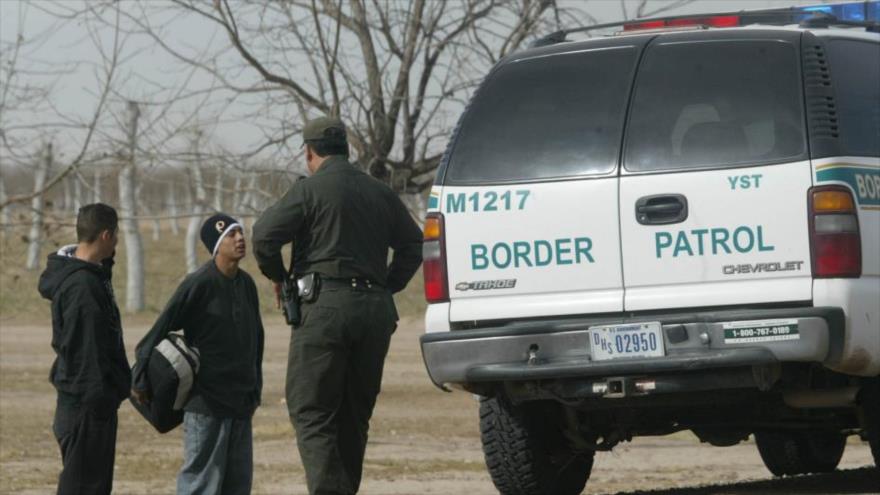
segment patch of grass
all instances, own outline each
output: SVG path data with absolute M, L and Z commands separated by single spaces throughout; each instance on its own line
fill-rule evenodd
M 293 428 L 290 421 L 286 418 L 269 422 L 266 419 L 261 422 L 254 421 L 252 434 L 255 442 L 269 440 L 288 439 L 292 440 L 294 437 Z
M 25 229 L 19 228 L 7 231 L 0 236 L 0 322 L 50 322 L 50 303 L 38 294 L 37 287 L 39 276 L 45 268 L 47 256 L 64 245 L 75 243 L 75 233 L 71 227 L 63 227 L 46 232 L 47 237 L 43 243 L 40 255 L 40 269 L 30 271 L 25 269 L 28 246 Z M 158 240 L 153 239 L 151 229 L 142 226 L 142 239 L 145 256 L 145 310 L 132 321 L 149 320 L 161 311 L 176 288 L 186 275 L 185 252 L 185 233 L 183 228 L 178 236 L 173 235 L 167 224 Z M 278 317 L 279 312 L 274 306 L 274 290 L 270 281 L 261 274 L 248 244 L 248 256 L 242 261 L 242 267 L 255 279 L 260 297 L 261 309 L 264 318 Z M 425 309 L 422 276 L 420 270 L 405 290 L 394 297 L 401 317 L 420 317 Z M 126 289 L 126 252 L 124 240 L 120 238 L 114 270 L 113 284 L 119 306 L 125 313 Z M 197 252 L 200 264 L 206 262 L 210 257 L 199 240 Z M 284 259 L 289 259 L 289 246 L 285 251 Z

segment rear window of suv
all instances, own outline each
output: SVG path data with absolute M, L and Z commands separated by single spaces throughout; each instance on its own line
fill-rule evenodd
M 626 170 L 639 172 L 661 170 L 707 168 L 764 164 L 805 158 L 804 122 L 797 49 L 790 43 L 772 40 L 720 40 L 700 42 L 679 42 L 649 46 L 639 70 L 627 133 L 624 165 Z
M 828 50 L 838 109 L 842 154 L 857 156 L 880 156 L 880 44 L 864 41 L 833 39 L 828 42 Z
M 617 165 L 625 110 L 638 50 L 633 47 L 618 47 L 543 56 L 511 62 L 496 70 L 475 98 L 464 119 L 450 158 L 447 175 L 447 184 L 479 184 L 606 174 L 615 170 Z

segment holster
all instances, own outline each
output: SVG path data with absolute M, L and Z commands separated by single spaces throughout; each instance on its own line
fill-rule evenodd
M 299 292 L 295 283 L 287 276 L 282 282 L 281 291 L 282 308 L 287 324 L 295 327 L 301 323 L 301 313 Z

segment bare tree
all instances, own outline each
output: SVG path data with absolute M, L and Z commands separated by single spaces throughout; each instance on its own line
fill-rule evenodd
M 83 178 L 80 173 L 76 173 L 73 177 L 73 201 L 72 208 L 75 214 L 83 205 Z
M 137 189 L 136 193 L 138 209 L 145 215 L 148 217 L 152 227 L 152 235 L 151 237 L 153 241 L 159 241 L 161 238 L 161 216 L 150 206 L 151 202 L 144 200 L 144 196 L 145 184 L 141 182 L 137 185 Z
M 29 245 L 27 255 L 26 268 L 29 270 L 35 270 L 39 268 L 42 242 L 43 238 L 44 202 L 45 182 L 53 163 L 53 148 L 51 142 L 45 146 L 44 156 L 41 161 L 37 164 L 34 176 L 34 193 L 31 200 L 31 227 L 28 238 Z
M 695 0 L 674 0 L 665 4 L 657 4 L 656 2 L 652 5 L 654 9 L 649 9 L 650 2 L 647 0 L 640 0 L 635 10 L 635 15 L 631 16 L 627 10 L 626 5 L 624 0 L 621 0 L 621 7 L 623 15 L 623 19 L 653 17 L 655 17 L 663 13 L 675 10 L 685 6 L 693 2 Z
M 43 84 L 35 83 L 27 78 L 47 75 L 60 77 L 72 71 L 77 64 L 73 63 L 58 68 L 52 67 L 22 68 L 22 49 L 29 42 L 37 41 L 44 42 L 45 38 L 53 34 L 51 29 L 28 41 L 21 29 L 24 19 L 19 20 L 20 31 L 14 43 L 4 43 L 1 49 L 4 61 L 0 77 L 4 83 L 0 87 L 0 156 L 6 166 L 11 161 L 21 165 L 26 164 L 35 154 L 34 148 L 37 141 L 62 129 L 79 131 L 80 135 L 74 144 L 72 158 L 53 176 L 44 180 L 41 187 L 28 193 L 8 195 L 0 204 L 0 209 L 5 209 L 10 204 L 31 201 L 63 181 L 69 174 L 77 172 L 86 161 L 91 150 L 100 119 L 104 114 L 105 104 L 111 91 L 119 61 L 122 41 L 119 29 L 120 11 L 118 4 L 110 7 L 115 9 L 114 21 L 110 24 L 112 31 L 111 47 L 107 51 L 98 37 L 91 38 L 102 59 L 97 71 L 99 91 L 94 109 L 89 119 L 61 114 L 50 100 L 53 82 Z M 12 116 L 26 114 L 42 114 L 54 112 L 54 120 L 21 124 L 13 120 Z M 22 3 L 22 10 L 29 5 Z
M 185 240 L 185 254 L 188 273 L 192 273 L 198 268 L 197 247 L 200 226 L 205 203 L 207 199 L 202 172 L 201 153 L 202 130 L 196 130 L 192 143 L 195 158 L 191 162 L 188 169 L 189 173 L 190 195 L 191 200 L 189 210 L 192 215 L 189 220 Z
M 144 308 L 144 275 L 143 246 L 137 218 L 136 189 L 136 162 L 135 151 L 137 147 L 137 130 L 140 111 L 137 102 L 129 101 L 127 106 L 128 118 L 126 131 L 128 144 L 124 157 L 124 163 L 119 174 L 119 195 L 120 211 L 122 219 L 121 224 L 125 242 L 127 259 L 126 308 L 128 312 L 138 312 Z
M 235 95 L 263 95 L 263 103 L 252 113 L 273 115 L 276 120 L 263 124 L 266 140 L 251 151 L 250 156 L 271 148 L 298 155 L 298 146 L 287 146 L 290 139 L 298 135 L 302 121 L 319 113 L 342 116 L 349 125 L 350 140 L 360 166 L 401 193 L 419 193 L 429 188 L 456 118 L 474 87 L 495 61 L 519 47 L 542 27 L 559 21 L 559 11 L 552 0 L 469 0 L 452 2 L 425 0 L 406 2 L 386 0 L 291 0 L 280 2 L 266 0 L 233 4 L 225 0 L 172 0 L 178 14 L 192 14 L 217 25 L 230 42 L 215 51 L 192 53 L 179 47 L 148 20 L 158 7 L 143 0 L 139 9 L 125 9 L 129 20 L 179 61 L 213 77 L 217 87 Z M 286 115 L 278 115 L 278 109 L 286 109 Z
M 214 202 L 213 206 L 216 211 L 223 211 L 223 176 L 222 167 L 216 167 L 215 171 L 214 190 Z
M 62 190 L 63 194 L 61 207 L 63 211 L 70 211 L 72 208 L 73 199 L 72 198 L 72 191 L 71 176 L 69 176 L 64 180 L 62 182 Z
M 242 173 L 236 173 L 233 188 L 233 192 L 231 200 L 231 207 L 233 211 L 238 212 L 244 211 L 241 207 L 242 189 Z
M 93 179 L 92 194 L 93 192 L 92 200 L 94 203 L 98 203 L 102 201 L 102 173 L 99 169 L 95 169 L 93 175 Z
M 179 235 L 178 210 L 176 192 L 177 188 L 175 183 L 173 181 L 168 183 L 167 192 L 167 206 L 170 218 L 169 220 L 171 227 L 172 233 L 175 237 Z
M 5 236 L 10 228 L 11 212 L 11 208 L 8 207 L 0 209 L 0 234 Z M 0 203 L 6 200 L 6 181 L 4 178 L 3 174 L 0 174 Z

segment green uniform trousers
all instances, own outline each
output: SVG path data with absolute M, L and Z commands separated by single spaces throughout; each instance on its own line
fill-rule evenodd
M 342 288 L 338 289 L 323 289 L 315 302 L 303 304 L 301 325 L 293 329 L 289 351 L 286 393 L 289 414 L 296 432 L 298 447 L 306 475 L 310 495 L 347 495 L 356 493 L 359 487 L 370 419 L 380 388 L 384 362 L 391 335 L 396 328 L 397 315 L 391 294 L 385 290 Z

